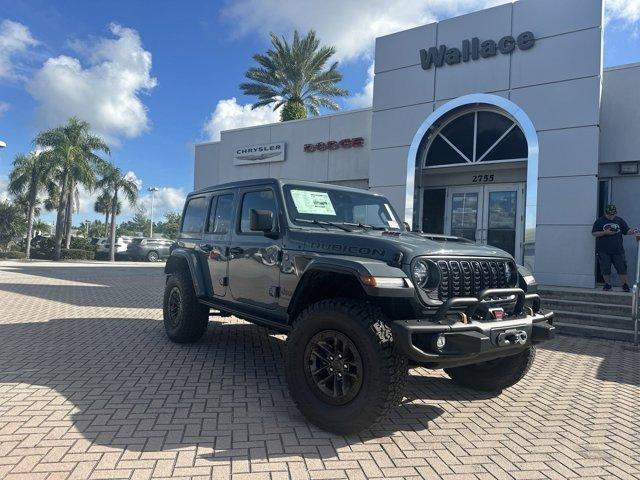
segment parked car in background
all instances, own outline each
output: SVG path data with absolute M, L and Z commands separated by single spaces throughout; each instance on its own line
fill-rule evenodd
M 101 237 L 103 238 L 93 238 L 91 244 L 95 246 L 95 250 L 97 255 L 103 255 L 108 253 L 108 251 L 109 239 L 107 238 Z
M 127 247 L 133 239 L 132 237 L 123 236 L 121 237 L 116 237 L 115 244 L 115 254 L 116 256 L 127 253 Z M 105 249 L 108 254 L 110 250 L 110 239 L 107 239 L 105 245 Z
M 161 238 L 149 238 L 142 237 L 138 238 L 134 238 L 128 245 L 126 252 L 127 257 L 132 260 L 146 260 L 152 262 L 158 261 L 169 257 L 170 253 L 170 248 L 173 242 L 172 240 Z

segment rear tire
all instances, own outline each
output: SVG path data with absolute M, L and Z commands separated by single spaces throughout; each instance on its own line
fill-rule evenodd
M 385 323 L 383 314 L 378 308 L 364 302 L 350 299 L 329 299 L 313 304 L 301 313 L 287 339 L 286 374 L 290 393 L 299 410 L 308 420 L 324 430 L 340 434 L 356 433 L 384 419 L 391 409 L 402 400 L 407 377 L 407 358 L 395 350 L 392 331 Z
M 203 335 L 206 330 L 209 318 L 209 308 L 198 302 L 192 283 L 190 275 L 183 271 L 170 274 L 165 287 L 163 306 L 163 314 L 165 330 L 170 340 L 176 343 L 189 343 L 198 341 Z
M 154 251 L 150 251 L 147 255 L 147 260 L 150 262 L 156 262 L 159 260 L 159 256 L 158 252 Z
M 481 391 L 490 392 L 498 392 L 514 385 L 520 381 L 527 373 L 534 362 L 536 350 L 535 346 L 531 346 L 518 354 L 482 363 L 459 367 L 443 369 L 449 376 L 455 382 L 465 387 Z

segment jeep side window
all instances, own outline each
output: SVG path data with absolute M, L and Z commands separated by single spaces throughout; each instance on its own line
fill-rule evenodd
M 204 225 L 207 208 L 207 204 L 206 197 L 194 197 L 189 200 L 186 207 L 182 224 L 181 232 L 184 234 L 201 234 L 204 229 Z
M 210 214 L 208 232 L 209 233 L 222 235 L 228 233 L 232 221 L 233 201 L 233 194 L 229 194 L 225 195 L 217 196 L 217 204 L 212 205 Z
M 273 212 L 273 217 L 276 218 L 276 206 L 273 190 L 264 190 L 262 191 L 254 191 L 245 193 L 243 197 L 240 224 L 240 233 L 253 233 L 250 229 L 250 213 L 252 209 L 261 210 L 268 210 Z

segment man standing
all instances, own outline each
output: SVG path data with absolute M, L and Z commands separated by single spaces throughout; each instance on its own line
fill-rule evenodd
M 636 235 L 636 229 L 631 230 L 625 220 L 617 216 L 617 210 L 615 205 L 611 204 L 605 208 L 605 215 L 599 218 L 593 225 L 592 234 L 596 239 L 596 254 L 599 262 L 602 275 L 605 281 L 604 290 L 609 291 L 612 287 L 610 281 L 611 269 L 612 263 L 623 282 L 622 289 L 626 292 L 630 291 L 627 273 L 627 264 L 623 244 L 623 235 Z

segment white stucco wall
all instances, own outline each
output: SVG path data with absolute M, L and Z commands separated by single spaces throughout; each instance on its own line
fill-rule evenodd
M 334 182 L 346 185 L 368 186 L 371 128 L 371 109 L 362 109 L 314 118 L 239 129 L 221 132 L 221 142 L 198 144 L 195 148 L 195 164 L 194 189 L 237 180 L 268 177 L 325 182 Z M 277 142 L 286 142 L 286 156 L 283 162 L 260 163 L 253 165 L 234 165 L 234 152 L 238 147 Z M 308 153 L 303 151 L 304 144 L 348 138 L 364 137 L 364 147 L 357 148 L 319 151 Z
M 425 118 L 437 108 L 455 97 L 472 93 L 492 93 L 509 99 L 520 107 L 532 121 L 538 135 L 540 153 L 536 250 L 536 275 L 541 282 L 549 284 L 585 286 L 593 286 L 593 241 L 590 230 L 597 208 L 597 188 L 600 98 L 602 63 L 602 24 L 603 8 L 601 0 L 523 0 L 379 38 L 376 43 L 370 182 L 372 189 L 386 194 L 400 211 L 404 211 L 407 155 L 413 136 Z M 459 47 L 464 39 L 475 37 L 497 40 L 508 34 L 516 36 L 524 31 L 532 31 L 536 37 L 535 48 L 471 62 L 425 70 L 420 67 L 419 49 L 442 45 Z M 392 172 L 387 168 L 390 164 L 395 166 Z
M 600 178 L 611 178 L 611 199 L 618 207 L 619 215 L 634 227 L 640 227 L 640 175 L 619 175 L 619 162 L 640 161 L 640 64 L 632 64 L 606 69 L 603 76 L 603 91 L 600 118 L 601 129 L 600 142 Z M 638 248 L 638 244 L 634 238 L 628 236 L 625 240 L 625 249 L 631 278 L 635 279 Z

